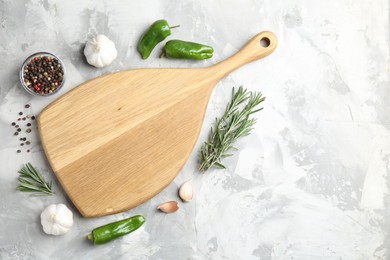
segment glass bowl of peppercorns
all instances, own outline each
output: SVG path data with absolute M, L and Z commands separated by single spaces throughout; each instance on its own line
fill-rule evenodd
M 41 52 L 30 55 L 24 62 L 21 68 L 20 73 L 20 78 L 22 85 L 26 91 L 33 95 L 42 96 L 48 96 L 57 93 L 63 85 L 65 81 L 65 69 L 62 62 L 58 57 L 53 54 L 45 52 Z

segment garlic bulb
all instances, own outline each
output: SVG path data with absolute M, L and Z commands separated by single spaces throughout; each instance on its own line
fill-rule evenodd
M 189 181 L 184 182 L 181 186 L 179 190 L 179 195 L 181 199 L 185 202 L 188 202 L 192 200 L 193 196 L 193 189 L 192 180 L 187 180 Z
M 169 201 L 164 203 L 163 203 L 158 206 L 158 209 L 163 212 L 167 213 L 171 213 L 177 211 L 179 208 L 179 203 L 175 201 Z
M 113 62 L 117 56 L 117 51 L 114 42 L 104 35 L 98 35 L 90 41 L 87 41 L 84 51 L 84 55 L 85 55 L 88 63 L 93 66 L 100 68 L 107 66 Z
M 73 213 L 63 204 L 52 204 L 45 208 L 41 215 L 41 222 L 43 229 L 46 234 L 57 235 L 61 235 L 67 233 L 73 225 Z

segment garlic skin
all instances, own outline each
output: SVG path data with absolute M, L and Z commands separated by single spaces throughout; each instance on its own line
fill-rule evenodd
M 179 190 L 179 195 L 183 202 L 188 202 L 192 200 L 193 196 L 193 189 L 192 180 L 190 179 L 182 184 Z
M 117 51 L 114 42 L 104 35 L 98 35 L 90 41 L 87 41 L 84 51 L 84 55 L 85 55 L 88 63 L 93 66 L 100 68 L 107 66 L 113 62 L 117 56 Z
M 43 229 L 46 234 L 57 235 L 61 235 L 67 233 L 73 225 L 73 212 L 68 209 L 66 205 L 62 204 L 52 204 L 45 208 L 41 214 L 41 222 Z
M 176 201 L 170 201 L 163 203 L 156 208 L 163 212 L 167 213 L 171 213 L 176 212 L 179 208 L 179 203 Z

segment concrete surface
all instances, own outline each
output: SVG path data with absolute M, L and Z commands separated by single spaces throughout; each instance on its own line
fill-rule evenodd
M 0 259 L 280 259 L 390 259 L 390 206 L 389 183 L 390 179 L 389 46 L 389 1 L 349 0 L 314 1 L 304 0 L 278 1 L 267 0 L 213 1 L 137 1 L 80 1 L 38 0 L 24 1 L 0 0 Z M 32 152 L 15 153 L 20 146 L 11 124 L 19 111 L 37 114 L 50 102 L 84 81 L 109 72 L 130 68 L 151 67 L 203 67 L 214 64 L 235 53 L 254 35 L 261 30 L 271 30 L 278 36 L 279 46 L 275 53 L 263 60 L 254 62 L 232 73 L 217 85 L 210 101 L 201 135 L 192 155 L 175 181 L 160 194 L 141 206 L 124 213 L 95 219 L 81 218 L 58 184 L 53 183 L 57 196 L 37 198 L 16 191 L 18 170 L 24 162 L 33 162 L 48 179 L 55 180 L 42 150 L 36 131 L 31 132 Z M 238 143 L 239 151 L 225 161 L 227 170 L 212 170 L 203 175 L 198 172 L 198 151 L 216 117 L 220 116 L 230 97 L 231 87 L 242 85 L 253 91 L 262 91 L 267 98 L 253 133 Z M 216 49 L 213 59 L 198 62 L 158 59 L 160 45 L 146 62 L 141 59 L 135 48 L 140 35 L 154 20 L 165 18 L 173 25 L 180 24 L 171 37 L 211 44 Z M 60 93 L 49 98 L 32 97 L 20 87 L 18 69 L 26 57 L 37 51 L 49 51 L 63 58 L 67 71 L 67 81 Z M 103 246 L 91 246 L 84 237 L 93 227 L 136 214 L 143 214 L 147 220 L 143 228 L 128 236 Z M 38 218 L 44 207 L 52 203 L 65 203 L 75 212 L 75 225 L 69 233 L 60 237 L 44 235 Z M 118 57 L 112 65 L 103 69 L 97 69 L 87 65 L 81 52 L 87 39 L 99 33 L 105 34 L 114 41 L 118 50 Z M 159 203 L 177 198 L 177 187 L 190 177 L 195 182 L 195 198 L 174 214 L 166 215 L 154 210 Z M 31 109 L 23 109 L 25 103 L 31 103 Z

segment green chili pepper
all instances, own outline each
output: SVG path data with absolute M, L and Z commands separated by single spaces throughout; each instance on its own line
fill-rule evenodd
M 174 28 L 179 27 L 179 25 L 173 26 L 171 28 L 166 20 L 156 20 L 143 35 L 140 40 L 138 45 L 138 49 L 141 54 L 143 59 L 147 59 L 156 45 L 170 35 L 171 35 L 171 29 Z
M 211 58 L 213 55 L 213 47 L 197 43 L 178 40 L 170 40 L 165 44 L 164 51 L 162 55 L 170 58 L 187 59 L 192 59 L 201 60 Z
M 140 215 L 137 215 L 132 217 L 115 222 L 107 224 L 103 226 L 95 228 L 87 237 L 89 241 L 90 240 L 95 244 L 103 244 L 115 239 L 132 232 L 142 226 L 145 221 L 144 217 Z

